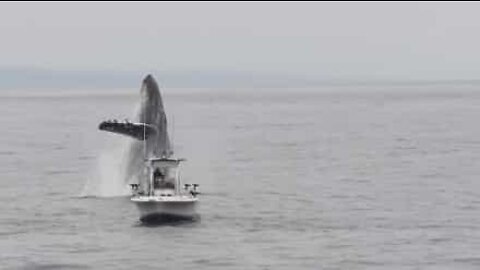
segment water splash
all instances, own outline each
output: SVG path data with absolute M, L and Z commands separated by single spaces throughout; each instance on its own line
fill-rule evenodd
M 112 138 L 115 140 L 98 156 L 95 168 L 91 175 L 87 181 L 81 194 L 82 197 L 105 197 L 126 196 L 130 194 L 130 190 L 126 176 L 125 164 L 130 146 L 132 141 L 124 138 Z

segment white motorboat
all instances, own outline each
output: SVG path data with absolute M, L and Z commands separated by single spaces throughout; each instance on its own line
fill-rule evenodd
M 194 219 L 198 218 L 196 208 L 198 200 L 197 196 L 198 192 L 198 185 L 193 185 L 187 184 L 182 186 L 181 180 L 179 174 L 179 166 L 183 159 L 161 158 L 152 158 L 147 161 L 146 169 L 148 177 L 147 181 L 143 181 L 143 185 L 131 185 L 134 193 L 131 200 L 137 207 L 140 212 L 140 220 L 145 222 L 166 219 Z

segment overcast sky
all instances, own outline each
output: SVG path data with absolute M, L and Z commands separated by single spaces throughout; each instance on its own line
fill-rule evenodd
M 0 3 L 0 67 L 31 67 L 64 70 L 103 70 L 136 71 L 163 70 L 167 71 L 198 70 L 224 70 L 245 71 L 272 74 L 291 74 L 315 77 L 403 79 L 480 79 L 480 3 L 300 3 L 296 2 L 286 3 L 134 3 L 52 3 Z

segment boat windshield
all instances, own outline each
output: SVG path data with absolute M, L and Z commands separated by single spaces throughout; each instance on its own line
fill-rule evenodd
M 173 168 L 156 168 L 153 173 L 153 181 L 154 189 L 173 189 L 175 188 L 176 178 L 175 169 Z

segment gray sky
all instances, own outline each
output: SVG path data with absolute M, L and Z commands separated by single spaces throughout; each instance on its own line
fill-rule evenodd
M 57 3 L 46 3 L 0 3 L 0 67 L 32 67 L 63 70 L 104 70 L 134 71 L 165 70 L 171 71 L 194 70 L 229 70 L 276 74 L 304 75 L 312 77 L 406 79 L 480 79 L 480 3 L 344 3 L 214 3 Z

